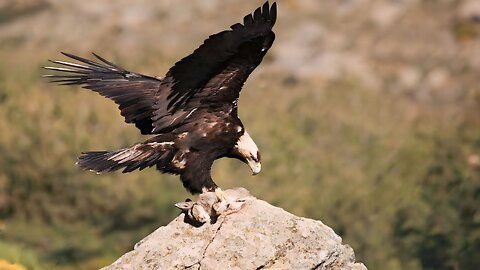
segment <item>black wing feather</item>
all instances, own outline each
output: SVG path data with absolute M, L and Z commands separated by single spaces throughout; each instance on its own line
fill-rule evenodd
M 219 103 L 226 102 L 230 105 L 238 96 L 243 84 L 253 70 L 261 61 L 266 51 L 262 48 L 262 54 L 257 54 L 257 46 L 270 42 L 267 50 L 275 38 L 272 29 L 276 20 L 276 2 L 270 7 L 268 0 L 261 8 L 257 8 L 253 13 L 244 17 L 243 24 L 239 23 L 232 25 L 231 29 L 212 35 L 198 48 L 191 54 L 177 62 L 167 73 L 164 79 L 160 79 L 128 71 L 93 53 L 100 63 L 68 53 L 61 53 L 80 63 L 73 63 L 62 61 L 50 61 L 60 67 L 45 67 L 61 74 L 45 75 L 53 82 L 63 85 L 78 85 L 96 92 L 111 99 L 118 104 L 122 115 L 127 123 L 134 123 L 140 130 L 142 134 L 162 133 L 169 132 L 186 122 L 188 117 L 195 118 L 194 113 L 200 113 L 199 107 L 206 106 L 216 103 L 217 108 L 226 108 Z
M 65 56 L 78 61 L 82 64 L 60 61 L 49 61 L 62 67 L 45 67 L 46 69 L 54 71 L 63 72 L 59 75 L 44 75 L 44 77 L 50 78 L 51 82 L 59 83 L 61 85 L 79 85 L 84 88 L 89 89 L 111 99 L 118 104 L 122 115 L 127 123 L 134 123 L 140 130 L 142 134 L 151 134 L 153 127 L 151 117 L 153 113 L 153 106 L 156 100 L 155 94 L 160 87 L 161 80 L 156 78 L 128 71 L 108 61 L 93 52 L 93 55 L 103 63 L 99 63 L 71 54 L 62 52 Z
M 235 55 L 243 44 L 259 37 L 266 36 L 270 33 L 273 26 L 276 20 L 276 3 L 274 3 L 270 9 L 268 1 L 262 7 L 255 10 L 254 15 L 250 14 L 244 17 L 244 24 L 237 23 L 231 26 L 231 30 L 226 30 L 211 36 L 198 48 L 190 55 L 177 62 L 169 71 L 165 76 L 173 78 L 173 83 L 166 86 L 172 88 L 168 97 L 167 111 L 172 112 L 177 110 L 182 106 L 194 95 L 214 76 L 221 71 L 227 61 Z

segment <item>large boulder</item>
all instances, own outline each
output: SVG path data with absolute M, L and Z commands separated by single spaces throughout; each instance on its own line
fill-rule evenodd
M 235 200 L 240 199 L 243 203 L 236 209 L 228 210 L 210 222 L 204 223 L 190 222 L 187 215 L 183 213 L 167 225 L 159 228 L 151 234 L 136 244 L 134 250 L 125 254 L 111 265 L 102 270 L 135 269 L 240 269 L 337 269 L 367 270 L 363 263 L 356 263 L 353 250 L 350 246 L 342 244 L 342 239 L 330 228 L 319 221 L 296 216 L 253 197 L 244 189 L 226 190 L 229 196 Z

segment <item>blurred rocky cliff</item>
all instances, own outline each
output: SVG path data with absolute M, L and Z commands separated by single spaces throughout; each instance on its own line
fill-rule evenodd
M 290 74 L 290 80 L 305 76 L 315 76 L 327 79 L 336 79 L 348 76 L 354 77 L 374 89 L 410 96 L 415 100 L 437 104 L 461 102 L 473 103 L 479 100 L 478 75 L 480 71 L 480 6 L 477 0 L 355 0 L 333 1 L 299 0 L 280 0 L 279 17 L 276 27 L 277 41 L 269 56 L 270 63 L 275 67 Z M 176 1 L 167 0 L 163 1 L 143 0 L 134 2 L 123 0 L 113 2 L 94 0 L 88 2 L 56 0 L 5 0 L 0 3 L 0 47 L 9 47 L 35 49 L 44 48 L 67 50 L 74 46 L 76 50 L 98 51 L 99 44 L 108 44 L 111 48 L 101 48 L 101 54 L 128 54 L 146 57 L 144 53 L 147 49 L 151 53 L 148 57 L 170 56 L 172 61 L 191 51 L 208 35 L 224 29 L 226 25 L 232 24 L 257 5 L 234 0 Z

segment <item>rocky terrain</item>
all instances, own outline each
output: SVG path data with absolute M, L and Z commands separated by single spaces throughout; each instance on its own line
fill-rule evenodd
M 351 247 L 342 243 L 342 239 L 330 228 L 319 221 L 298 217 L 253 197 L 244 189 L 235 189 L 226 191 L 232 199 L 243 204 L 236 208 L 223 213 L 212 223 L 192 225 L 183 213 L 166 226 L 161 227 L 135 245 L 134 250 L 124 255 L 114 263 L 102 270 L 139 269 L 209 269 L 213 270 L 234 269 L 244 270 L 253 269 L 296 269 L 367 270 L 363 263 L 356 263 L 354 253 Z

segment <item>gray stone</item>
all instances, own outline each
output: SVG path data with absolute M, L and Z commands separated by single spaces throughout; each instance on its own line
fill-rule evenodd
M 236 202 L 242 201 L 241 206 L 236 205 L 236 209 L 226 211 L 209 223 L 192 225 L 186 221 L 186 216 L 183 212 L 169 224 L 158 229 L 135 245 L 134 250 L 127 253 L 111 265 L 102 270 L 135 269 L 260 269 L 338 269 L 367 270 L 363 263 L 356 263 L 353 250 L 347 245 L 342 244 L 342 239 L 330 228 L 319 221 L 296 216 L 253 197 L 244 189 L 226 190 L 226 193 Z

